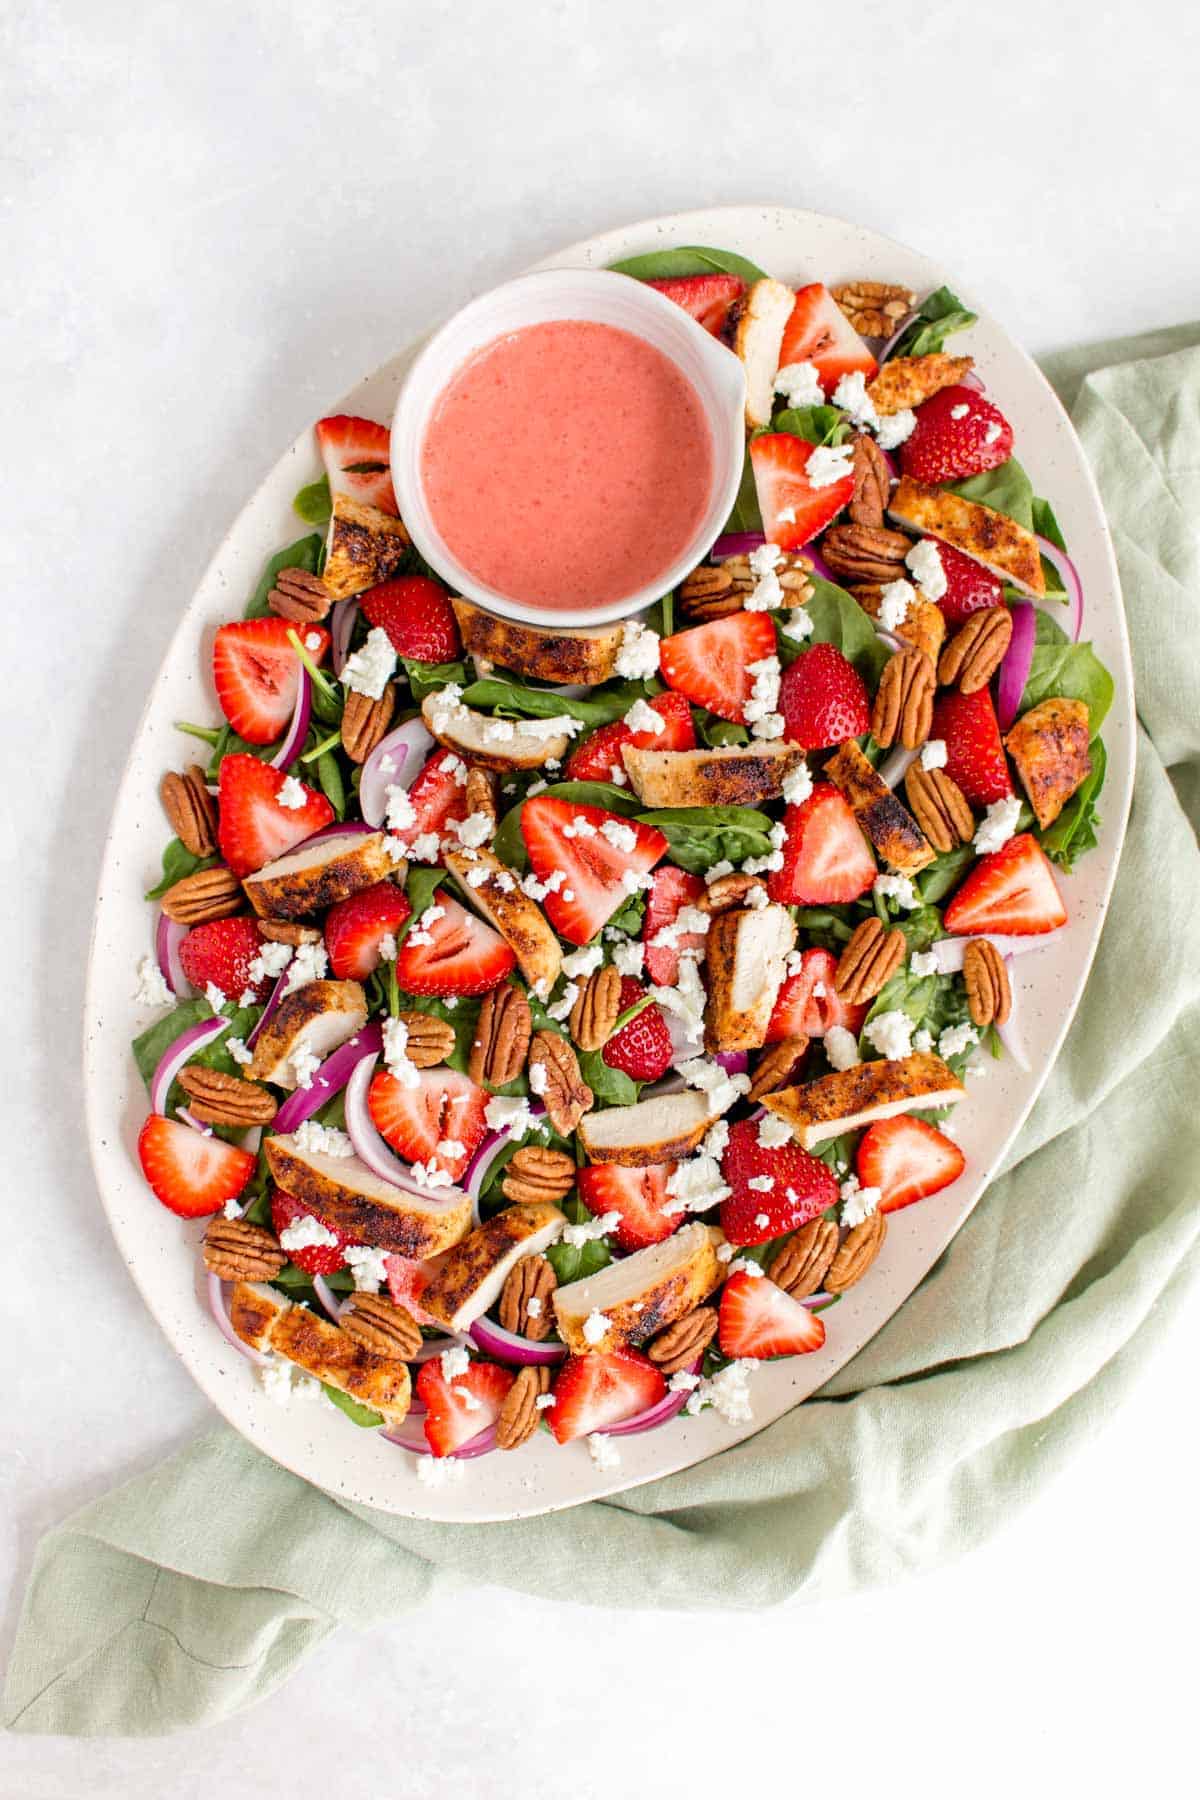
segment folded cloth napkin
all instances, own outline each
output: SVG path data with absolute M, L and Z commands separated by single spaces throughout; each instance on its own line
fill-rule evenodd
M 267 1694 L 342 1621 L 365 1626 L 415 1606 L 439 1578 L 507 1584 L 522 1591 L 612 1605 L 745 1608 L 860 1588 L 962 1553 L 1029 1498 L 1128 1391 L 1200 1263 L 1200 1005 L 1194 898 L 1200 885 L 1200 647 L 1195 600 L 1200 584 L 1200 325 L 1055 359 L 1049 371 L 1068 403 L 1097 474 L 1115 536 L 1133 641 L 1140 723 L 1136 788 L 1126 848 L 1093 973 L 1064 1050 L 1007 1164 L 930 1276 L 870 1344 L 811 1402 L 708 1463 L 607 1501 L 528 1521 L 466 1528 L 401 1520 L 330 1499 L 222 1428 L 77 1514 L 41 1542 L 4 1697 L 7 1724 L 30 1732 L 152 1734 L 219 1719 Z M 240 1503 L 213 1532 L 210 1497 L 237 1491 Z

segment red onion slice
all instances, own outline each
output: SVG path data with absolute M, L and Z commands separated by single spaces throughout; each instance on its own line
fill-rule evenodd
M 223 1285 L 218 1276 L 211 1272 L 207 1273 L 207 1290 L 209 1306 L 216 1324 L 227 1341 L 247 1360 L 260 1367 L 268 1366 L 270 1359 L 243 1341 L 234 1330 L 227 1309 Z
M 1068 595 L 1071 611 L 1071 634 L 1073 642 L 1078 642 L 1082 631 L 1084 612 L 1084 599 L 1082 582 L 1075 564 L 1069 556 L 1044 536 L 1037 535 L 1036 540 L 1040 552 L 1057 571 Z
M 258 1020 L 245 1040 L 247 1048 L 252 1048 L 263 1029 L 278 1007 L 284 995 L 288 977 L 286 968 L 277 979 Z
M 974 369 L 970 369 L 959 378 L 958 385 L 965 386 L 981 394 L 986 392 L 985 384 L 981 378 Z
M 920 750 L 908 750 L 899 748 L 892 751 L 880 766 L 878 772 L 880 777 L 888 787 L 894 789 L 904 777 L 912 764 L 920 754 Z
M 343 1304 L 322 1275 L 315 1274 L 312 1279 L 313 1287 L 319 1301 L 334 1324 L 339 1322 Z
M 1003 1025 L 997 1024 L 996 1028 L 998 1036 L 1006 1052 L 1019 1069 L 1027 1073 L 1031 1066 L 1017 1018 L 1019 989 L 1010 979 L 1011 1003 L 1009 1017 Z M 1005 956 L 1005 962 L 1011 978 L 1011 953 Z
M 410 1366 L 422 1364 L 452 1348 L 459 1347 L 467 1347 L 470 1340 L 466 1335 L 454 1333 L 447 1333 L 424 1340 L 419 1350 L 407 1360 Z
M 1036 609 L 1029 601 L 1018 601 L 1011 604 L 1012 636 L 998 672 L 997 683 L 997 719 L 1001 732 L 1007 732 L 1015 721 L 1029 676 L 1035 644 L 1036 628 Z
M 766 542 L 765 533 L 753 532 L 724 534 L 715 541 L 709 554 L 715 559 L 720 560 L 737 555 L 748 554 Z
M 915 311 L 909 313 L 889 338 L 885 342 L 877 354 L 876 360 L 880 366 L 892 355 L 898 343 L 918 315 Z
M 358 1063 L 367 1056 L 377 1057 L 382 1047 L 382 1031 L 377 1023 L 372 1022 L 360 1029 L 355 1038 L 338 1047 L 320 1064 L 314 1074 L 309 1088 L 296 1088 L 280 1106 L 273 1122 L 273 1131 L 280 1134 L 290 1133 L 316 1112 L 345 1087 Z
M 222 1016 L 201 1021 L 187 1029 L 167 1047 L 157 1065 L 150 1086 L 150 1101 L 153 1112 L 167 1117 L 166 1101 L 171 1086 L 179 1072 L 191 1057 L 214 1041 L 227 1027 L 230 1021 Z
M 968 936 L 951 936 L 936 941 L 930 947 L 930 953 L 937 959 L 938 973 L 951 974 L 962 972 L 965 946 L 973 940 Z M 1001 955 L 1007 958 L 1035 951 L 1053 940 L 1051 933 L 1025 937 L 988 934 L 990 942 L 994 944 Z
M 171 991 L 180 999 L 190 997 L 194 991 L 184 972 L 179 952 L 181 943 L 188 933 L 188 927 L 160 912 L 156 928 L 156 956 L 161 973 Z
M 367 1103 L 367 1093 L 378 1055 L 368 1053 L 356 1065 L 345 1088 L 345 1113 L 346 1129 L 359 1159 L 382 1179 L 434 1206 L 455 1204 L 463 1198 L 461 1190 L 453 1186 L 431 1188 L 420 1184 L 413 1175 L 410 1167 L 393 1153 L 373 1123 Z
M 419 716 L 404 722 L 382 739 L 363 765 L 359 789 L 360 811 L 370 826 L 377 829 L 383 825 L 387 809 L 387 788 L 392 785 L 409 786 L 421 765 L 435 747 L 434 741 Z
M 336 602 L 331 617 L 331 662 L 334 675 L 340 678 L 347 659 L 354 626 L 359 610 L 357 598 L 353 597 Z
M 470 1335 L 481 1350 L 500 1361 L 520 1366 L 548 1366 L 562 1362 L 566 1355 L 566 1347 L 560 1343 L 535 1342 L 523 1336 L 510 1332 L 484 1316 L 472 1325 Z
M 312 697 L 312 683 L 307 669 L 300 663 L 296 700 L 291 721 L 282 742 L 270 762 L 270 766 L 286 771 L 300 754 L 305 742 L 311 717 Z
M 739 1075 L 747 1072 L 749 1064 L 749 1056 L 747 1051 L 734 1051 L 730 1052 L 716 1051 L 713 1060 L 721 1066 L 727 1075 Z
M 182 1106 L 176 1109 L 176 1120 L 185 1124 L 202 1136 L 213 1137 L 213 1128 L 201 1120 L 187 1108 Z

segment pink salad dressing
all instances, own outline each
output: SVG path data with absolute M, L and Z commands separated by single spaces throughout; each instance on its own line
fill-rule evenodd
M 713 444 L 702 402 L 687 377 L 660 351 L 632 333 L 601 323 L 566 320 L 531 325 L 487 345 L 472 356 L 447 385 L 430 420 L 422 447 L 421 476 L 431 517 L 453 555 L 476 579 L 507 596 L 537 607 L 596 608 L 649 585 L 683 553 L 709 504 L 714 468 Z

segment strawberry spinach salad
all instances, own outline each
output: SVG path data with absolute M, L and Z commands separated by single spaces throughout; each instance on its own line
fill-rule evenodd
M 891 283 L 786 286 L 729 252 L 686 247 L 618 266 L 674 299 L 746 365 L 747 468 L 732 519 L 704 563 L 642 618 L 584 632 L 511 624 L 447 593 L 397 518 L 386 427 L 339 415 L 315 428 L 325 473 L 295 500 L 311 532 L 272 557 L 242 616 L 219 627 L 211 665 L 220 723 L 180 722 L 194 754 L 161 788 L 174 836 L 163 852 L 155 952 L 139 969 L 139 1000 L 159 1010 L 132 1048 L 151 1100 L 137 1149 L 151 1191 L 181 1218 L 207 1221 L 201 1251 L 215 1321 L 281 1403 L 323 1398 L 416 1457 L 421 1480 L 447 1480 L 473 1455 L 518 1449 L 543 1431 L 616 1469 L 621 1438 L 712 1407 L 735 1424 L 750 1421 L 757 1364 L 820 1349 L 840 1297 L 885 1255 L 888 1219 L 962 1176 L 952 1110 L 974 1072 L 1005 1051 L 1024 1064 L 1019 1005 L 1032 952 L 1070 922 L 1061 879 L 1097 840 L 1111 678 L 1082 636 L 1083 592 L 1054 515 L 1013 454 L 1013 430 L 965 357 L 945 348 L 974 317 L 944 288 L 922 300 Z

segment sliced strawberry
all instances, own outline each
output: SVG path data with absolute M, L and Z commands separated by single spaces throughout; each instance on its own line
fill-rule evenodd
M 786 807 L 782 868 L 769 872 L 767 882 L 770 899 L 786 905 L 841 905 L 857 899 L 872 886 L 878 871 L 872 851 L 845 797 L 828 783 L 817 783 L 808 799 L 798 806 Z
M 900 450 L 903 474 L 932 485 L 962 480 L 993 469 L 1010 458 L 1013 446 L 1013 432 L 1007 420 L 995 405 L 976 389 L 957 384 L 940 390 L 916 409 L 916 426 Z
M 846 657 L 833 644 L 821 643 L 800 654 L 782 674 L 778 707 L 785 721 L 784 738 L 807 749 L 829 748 L 864 734 L 870 727 L 870 704 L 864 681 Z
M 183 1218 L 196 1218 L 213 1214 L 241 1194 L 255 1169 L 256 1157 L 214 1136 L 154 1113 L 142 1125 L 138 1140 L 138 1155 L 145 1178 L 162 1205 Z
M 345 494 L 394 516 L 398 514 L 390 470 L 390 434 L 388 428 L 372 421 L 339 414 L 317 422 L 316 435 L 332 492 Z
M 985 806 L 1010 795 L 1013 789 L 990 692 L 986 687 L 969 694 L 947 689 L 941 690 L 935 702 L 930 737 L 945 741 L 947 753 L 945 772 L 959 787 L 971 806 Z
M 332 822 L 335 812 L 324 795 L 304 785 L 305 803 L 298 808 L 280 806 L 278 796 L 288 776 L 246 752 L 224 755 L 219 767 L 218 826 L 219 846 L 226 865 L 240 878 L 253 873 Z
M 948 627 L 955 628 L 974 612 L 1003 603 L 1003 583 L 980 563 L 949 545 L 940 542 L 936 545 L 946 577 L 946 591 L 937 602 Z
M 678 1217 L 664 1214 L 662 1210 L 669 1200 L 666 1184 L 675 1167 L 673 1162 L 641 1167 L 629 1167 L 613 1164 L 598 1164 L 581 1168 L 576 1177 L 579 1196 L 596 1218 L 615 1212 L 620 1220 L 613 1233 L 619 1246 L 625 1251 L 634 1251 L 665 1240 L 673 1234 L 679 1222 Z
M 702 949 L 707 938 L 703 932 L 670 932 L 683 906 L 694 906 L 707 891 L 704 878 L 669 864 L 661 864 L 654 872 L 652 884 L 647 894 L 642 930 L 645 971 L 651 981 L 660 986 L 673 986 L 678 978 L 680 953 L 685 949 Z M 655 937 L 664 932 L 671 934 L 669 942 L 655 943 Z
M 609 1037 L 603 1048 L 602 1058 L 607 1065 L 624 1073 L 637 1082 L 657 1081 L 671 1065 L 674 1055 L 671 1036 L 666 1020 L 659 1006 L 652 1002 Z M 623 977 L 619 992 L 619 1013 L 625 1013 L 649 991 L 633 977 Z
M 1067 915 L 1049 860 L 1033 836 L 1024 832 L 1009 840 L 1001 849 L 980 858 L 945 908 L 944 921 L 947 932 L 965 935 L 987 934 L 1038 935 L 1057 929 L 1067 922 Z
M 734 275 L 714 273 L 708 275 L 648 280 L 646 284 L 671 299 L 714 336 L 720 337 L 725 329 L 731 309 L 745 291 L 746 282 Z
M 399 656 L 429 663 L 445 663 L 459 656 L 460 642 L 455 616 L 447 593 L 437 582 L 427 577 L 411 576 L 394 579 L 367 590 L 358 596 L 359 607 L 371 626 L 383 628 Z
M 419 1326 L 434 1328 L 439 1333 L 444 1332 L 444 1326 L 423 1308 L 422 1296 L 445 1257 L 439 1257 L 426 1260 L 406 1258 L 392 1252 L 385 1259 L 386 1277 L 390 1296 L 393 1302 L 408 1309 Z
M 493 1425 L 515 1378 L 515 1373 L 491 1362 L 472 1361 L 467 1370 L 448 1381 L 438 1358 L 431 1358 L 422 1367 L 416 1381 L 416 1394 L 427 1410 L 424 1423 L 425 1437 L 434 1455 L 440 1457 L 450 1455 Z
M 660 646 L 660 670 L 668 685 L 694 703 L 728 721 L 744 723 L 744 708 L 752 693 L 754 678 L 748 671 L 749 666 L 776 655 L 775 628 L 768 613 L 740 611 L 663 639 Z
M 564 772 L 567 779 L 585 781 L 616 781 L 624 786 L 625 772 L 620 752 L 623 746 L 640 749 L 683 750 L 694 748 L 696 741 L 690 706 L 683 694 L 666 692 L 651 699 L 647 704 L 665 721 L 661 731 L 633 730 L 620 719 L 599 727 L 570 754 Z
M 724 1284 L 718 1310 L 718 1343 L 726 1357 L 757 1359 L 805 1354 L 821 1348 L 825 1340 L 825 1327 L 820 1316 L 765 1276 L 757 1277 L 739 1270 Z
M 784 331 L 780 354 L 780 367 L 806 361 L 815 363 L 825 394 L 830 394 L 843 374 L 861 370 L 869 379 L 877 370 L 875 359 L 823 284 L 814 283 L 797 290 L 792 312 Z
M 429 834 L 444 838 L 451 824 L 467 817 L 466 794 L 467 766 L 455 752 L 442 747 L 430 757 L 411 784 L 408 795 L 415 815 L 415 822 L 405 827 L 404 835 L 407 841 L 415 842 L 418 837 Z
M 374 1125 L 396 1153 L 411 1164 L 420 1163 L 430 1170 L 440 1170 L 457 1181 L 487 1131 L 485 1111 L 490 1096 L 466 1075 L 441 1065 L 419 1071 L 416 1086 L 403 1085 L 387 1071 L 375 1072 L 368 1090 L 368 1107 Z
M 283 736 L 293 715 L 299 683 L 301 662 L 287 635 L 298 628 L 287 620 L 273 616 L 225 624 L 217 631 L 213 651 L 213 679 L 220 708 L 235 732 L 249 744 L 270 745 Z M 314 662 L 320 663 L 330 642 L 328 631 L 312 624 L 299 634 Z
M 937 1192 L 957 1179 L 965 1167 L 964 1155 L 955 1142 L 923 1120 L 904 1115 L 877 1121 L 869 1126 L 858 1145 L 855 1168 L 861 1185 L 880 1189 L 879 1211 L 886 1213 L 900 1209 Z
M 412 910 L 403 890 L 390 881 L 381 881 L 333 905 L 326 916 L 324 931 L 331 969 L 339 979 L 366 980 L 378 966 L 381 959 L 381 946 L 388 937 L 393 937 Z
M 289 1258 L 296 1266 L 313 1275 L 330 1275 L 345 1266 L 345 1246 L 359 1242 L 320 1219 L 297 1199 L 279 1187 L 272 1187 L 270 1199 L 272 1224 L 277 1237 L 305 1219 L 315 1219 L 323 1234 L 334 1238 L 334 1243 L 318 1243 L 284 1248 Z
M 574 803 L 545 793 L 526 801 L 521 812 L 521 832 L 532 868 L 539 881 L 555 881 L 541 904 L 558 934 L 579 945 L 590 941 L 619 907 L 642 886 L 641 880 L 668 849 L 667 839 L 654 828 L 632 821 L 625 821 L 599 807 Z M 627 831 L 635 834 L 633 849 L 623 848 Z
M 759 1143 L 759 1120 L 745 1119 L 733 1123 L 722 1159 L 722 1174 L 732 1192 L 721 1204 L 719 1224 L 729 1242 L 745 1246 L 761 1243 L 798 1228 L 838 1202 L 838 1182 L 827 1165 L 794 1143 L 771 1148 Z M 752 1181 L 770 1181 L 768 1188 L 750 1186 Z
M 446 893 L 438 893 L 429 909 L 417 920 L 399 950 L 395 968 L 400 986 L 409 993 L 442 996 L 471 996 L 484 993 L 498 985 L 515 967 L 515 955 L 502 936 Z
M 260 953 L 263 941 L 256 921 L 246 916 L 204 922 L 191 928 L 180 943 L 180 961 L 189 982 L 202 994 L 211 982 L 230 1000 L 237 1002 L 244 991 L 252 990 L 256 1000 L 264 1000 L 272 984 L 270 977 L 263 976 L 256 982 L 251 981 L 250 964 Z
M 850 473 L 822 486 L 814 486 L 809 480 L 808 465 L 816 446 L 790 433 L 767 433 L 752 439 L 748 448 L 765 533 L 769 541 L 787 550 L 798 550 L 821 532 L 850 501 L 854 490 L 854 477 Z
M 567 1357 L 554 1385 L 555 1406 L 549 1411 L 549 1423 L 560 1445 L 624 1421 L 654 1406 L 667 1393 L 664 1377 L 648 1358 L 636 1351 L 626 1350 Z
M 796 1036 L 823 1037 L 831 1027 L 838 1026 L 858 1037 L 869 1008 L 867 1004 L 852 1005 L 838 994 L 834 984 L 838 960 L 828 951 L 818 947 L 803 951 L 800 970 L 786 978 L 780 989 L 768 1027 L 766 1042 L 772 1044 Z

